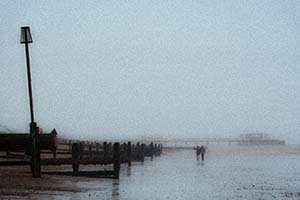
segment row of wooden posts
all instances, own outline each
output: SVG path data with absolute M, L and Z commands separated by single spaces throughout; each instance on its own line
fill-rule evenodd
M 71 150 L 72 154 L 71 165 L 72 163 L 73 172 L 78 173 L 80 165 L 89 164 L 102 164 L 106 165 L 109 164 L 113 164 L 113 169 L 110 174 L 107 170 L 107 174 L 113 175 L 114 178 L 119 178 L 120 164 L 123 163 L 128 163 L 128 166 L 131 166 L 131 161 L 144 161 L 144 157 L 151 157 L 156 156 L 161 154 L 162 150 L 162 145 L 159 145 L 151 143 L 149 145 L 137 143 L 138 144 L 131 144 L 131 142 L 121 144 L 117 142 L 115 143 L 111 143 L 103 142 L 102 144 L 98 143 L 92 144 L 86 144 L 82 142 L 78 143 L 72 143 Z M 70 164 L 67 159 L 63 158 L 57 158 L 58 156 L 56 154 L 66 154 L 69 152 L 64 149 L 58 149 L 58 151 L 54 154 L 55 159 L 51 159 L 43 160 L 44 164 Z
M 80 165 L 95 164 L 107 165 L 112 164 L 114 169 L 110 170 L 105 170 L 105 175 L 115 178 L 119 178 L 120 167 L 121 163 L 127 163 L 130 167 L 132 161 L 144 161 L 144 157 L 153 157 L 161 154 L 162 150 L 162 145 L 152 143 L 148 144 L 139 143 L 133 144 L 130 142 L 120 144 L 119 142 L 111 143 L 106 142 L 100 143 L 95 142 L 73 141 L 65 141 L 58 142 L 56 130 L 55 130 L 48 134 L 42 134 L 39 138 L 41 156 L 40 165 L 72 165 L 74 175 L 81 175 Z M 7 155 L 1 158 L 13 158 L 13 161 L 9 160 L 1 161 L 0 166 L 20 165 L 24 165 L 28 164 L 32 166 L 30 160 L 24 160 L 24 152 L 30 152 L 29 148 L 31 137 L 27 134 L 0 134 L 0 151 L 5 151 Z M 20 160 L 14 160 L 16 159 L 22 159 Z

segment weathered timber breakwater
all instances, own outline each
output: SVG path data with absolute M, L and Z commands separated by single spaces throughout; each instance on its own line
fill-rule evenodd
M 43 134 L 39 136 L 40 152 L 41 154 L 40 165 L 53 166 L 65 165 L 70 166 L 71 171 L 55 172 L 51 172 L 43 171 L 44 174 L 63 175 L 76 176 L 99 177 L 109 177 L 118 179 L 120 170 L 121 163 L 128 163 L 128 166 L 131 166 L 131 162 L 143 162 L 145 157 L 152 157 L 160 155 L 162 151 L 162 144 L 155 144 L 152 142 L 148 144 L 138 142 L 134 144 L 130 142 L 107 142 L 85 141 L 58 139 L 56 131 L 55 130 L 48 134 Z M 32 165 L 31 161 L 28 157 L 28 153 L 30 150 L 31 139 L 29 134 L 0 134 L 0 160 L 0 166 L 7 166 Z M 79 169 L 81 165 L 92 165 L 105 165 L 112 166 L 110 170 L 84 171 Z

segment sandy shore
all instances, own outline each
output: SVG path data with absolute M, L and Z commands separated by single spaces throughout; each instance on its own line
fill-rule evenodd
M 9 166 L 7 167 L 0 167 L 0 199 L 7 199 L 27 196 L 37 194 L 54 195 L 52 194 L 62 195 L 65 193 L 73 193 L 84 192 L 92 190 L 96 190 L 98 191 L 105 190 L 105 188 L 96 188 L 83 186 L 80 182 L 92 182 L 96 180 L 99 181 L 108 181 L 104 178 L 98 178 L 78 177 L 58 175 L 54 175 L 42 174 L 42 178 L 32 178 L 29 166 Z M 71 171 L 70 166 L 62 167 L 64 166 L 48 166 L 42 168 L 42 171 L 64 171 L 66 170 Z M 94 168 L 94 166 L 90 166 L 90 168 Z

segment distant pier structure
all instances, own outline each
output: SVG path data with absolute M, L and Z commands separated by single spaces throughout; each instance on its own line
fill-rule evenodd
M 285 141 L 284 140 L 276 139 L 272 138 L 272 136 L 268 134 L 264 133 L 249 133 L 247 134 L 241 134 L 239 138 L 240 139 L 238 142 L 239 145 L 284 145 L 285 143 Z
M 199 145 L 200 144 L 205 146 L 216 145 L 238 145 L 242 146 L 257 145 L 283 145 L 285 144 L 285 140 L 278 139 L 274 138 L 269 134 L 263 133 L 249 133 L 245 134 L 242 134 L 238 136 L 234 137 L 220 138 L 170 138 L 162 138 L 162 137 L 154 139 L 155 138 L 151 138 L 154 142 L 161 143 L 164 147 L 171 148 L 192 148 Z

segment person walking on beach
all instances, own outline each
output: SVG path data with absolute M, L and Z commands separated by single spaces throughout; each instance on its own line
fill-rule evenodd
M 200 147 L 200 152 L 202 161 L 204 161 L 204 154 L 206 153 L 205 148 L 203 145 Z
M 201 155 L 201 160 L 204 161 L 205 147 L 202 145 L 201 147 L 197 146 L 198 147 L 194 148 L 196 151 L 197 160 L 199 160 L 200 153 Z

